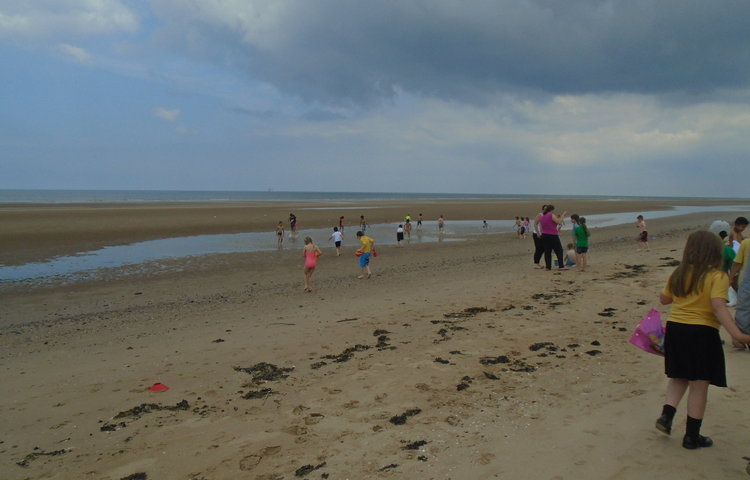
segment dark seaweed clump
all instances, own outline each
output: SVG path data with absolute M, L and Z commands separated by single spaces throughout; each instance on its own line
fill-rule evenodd
M 140 473 L 135 473 L 122 478 L 119 480 L 147 480 L 148 477 L 146 473 L 142 472 L 138 472 Z
M 489 309 L 485 307 L 469 307 L 460 312 L 449 313 L 444 315 L 445 318 L 466 318 L 475 316 L 479 313 L 488 312 L 494 312 L 494 309 Z
M 348 361 L 352 358 L 354 353 L 370 349 L 370 346 L 358 344 L 353 347 L 350 347 L 346 349 L 341 353 L 337 355 L 327 355 L 321 358 L 330 359 L 335 362 L 339 363 Z
M 266 381 L 275 381 L 286 378 L 288 377 L 288 373 L 294 370 L 294 367 L 279 367 L 275 365 L 264 362 L 262 362 L 249 367 L 234 367 L 235 372 L 236 371 L 247 373 L 252 376 L 252 383 L 256 385 Z
M 305 465 L 299 468 L 295 472 L 295 477 L 303 477 L 314 471 L 319 469 L 325 466 L 326 462 L 321 463 L 315 466 L 311 465 Z
M 393 417 L 389 420 L 392 424 L 397 425 L 401 425 L 405 424 L 408 418 L 415 415 L 421 413 L 421 409 L 417 408 L 408 410 L 402 414 Z
M 389 464 L 379 469 L 380 472 L 382 472 L 386 471 L 390 469 L 394 469 L 398 467 L 400 465 L 396 464 Z
M 537 351 L 543 348 L 547 348 L 549 351 L 549 347 L 553 347 L 555 343 L 549 342 L 539 342 L 533 344 L 529 346 L 529 350 L 533 351 Z
M 428 444 L 428 442 L 424 440 L 421 440 L 409 443 L 403 447 L 406 450 L 417 450 L 421 447 L 427 444 Z
M 440 357 L 436 357 L 434 360 L 434 362 L 444 364 L 448 364 L 451 362 Z
M 243 395 L 242 398 L 247 399 L 253 399 L 264 398 L 268 396 L 277 393 L 270 388 L 265 388 L 260 390 L 250 391 Z
M 591 356 L 595 356 L 602 353 L 600 350 L 599 350 L 593 349 L 595 350 L 586 351 L 585 353 Z
M 511 362 L 508 356 L 503 355 L 495 357 L 482 357 L 479 362 L 484 365 L 503 364 Z
M 140 405 L 119 413 L 112 418 L 119 419 L 127 418 L 138 419 L 143 415 L 155 411 L 165 410 L 172 411 L 187 410 L 190 408 L 189 404 L 185 399 L 172 406 L 163 406 L 158 404 L 146 403 Z M 100 427 L 100 431 L 114 431 L 119 428 L 123 428 L 127 426 L 126 422 L 118 422 L 116 423 L 106 423 Z
M 57 450 L 49 452 L 43 451 L 33 452 L 25 456 L 23 460 L 19 462 L 16 462 L 16 464 L 22 467 L 28 467 L 32 461 L 36 460 L 39 456 L 55 456 L 63 454 L 69 451 L 65 449 L 60 449 L 62 450 Z

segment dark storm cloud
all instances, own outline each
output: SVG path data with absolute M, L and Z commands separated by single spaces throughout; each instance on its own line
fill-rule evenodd
M 447 99 L 471 100 L 511 90 L 560 94 L 616 92 L 645 93 L 695 92 L 700 94 L 719 88 L 745 87 L 748 82 L 750 67 L 750 1 L 717 0 L 709 2 L 677 0 L 657 1 L 630 0 L 616 1 L 572 0 L 439 1 L 433 0 L 354 2 L 346 0 L 279 2 L 273 12 L 252 2 L 238 3 L 233 7 L 213 7 L 203 4 L 186 12 L 175 0 L 162 0 L 160 13 L 174 35 L 183 35 L 179 45 L 189 47 L 192 53 L 241 71 L 253 79 L 269 82 L 281 90 L 313 102 L 367 104 L 394 97 L 399 90 Z

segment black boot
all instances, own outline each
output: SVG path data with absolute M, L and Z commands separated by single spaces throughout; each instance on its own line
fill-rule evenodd
M 656 421 L 656 428 L 667 435 L 671 434 L 671 429 L 674 416 L 676 412 L 676 408 L 670 405 L 665 404 L 663 407 L 662 414 Z
M 700 435 L 700 430 L 702 422 L 702 419 L 696 419 L 689 416 L 687 418 L 686 433 L 683 439 L 683 447 L 687 449 L 691 449 L 704 448 L 712 446 L 713 442 L 710 438 Z

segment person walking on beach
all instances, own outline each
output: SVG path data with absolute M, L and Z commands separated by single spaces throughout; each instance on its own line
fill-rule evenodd
M 423 213 L 419 213 L 417 221 L 417 230 L 421 230 L 422 228 Z
M 364 215 L 361 215 L 360 218 L 360 231 L 364 233 L 367 229 L 368 224 L 367 223 Z
M 412 225 L 410 219 L 406 221 L 404 225 L 404 231 L 407 243 L 410 243 L 410 237 L 412 229 Z
M 290 235 L 294 237 L 297 233 L 297 217 L 292 213 L 291 212 L 289 216 L 290 230 Z
M 344 231 L 344 216 L 340 216 L 339 219 L 339 224 L 338 228 L 340 233 L 343 235 Z
M 523 239 L 527 238 L 529 231 L 530 233 L 531 225 L 529 217 L 525 217 L 523 221 L 524 230 Z
M 404 233 L 404 228 L 402 224 L 399 224 L 396 230 L 397 245 L 400 247 L 403 247 Z
M 561 215 L 554 214 L 555 209 L 554 205 L 547 205 L 540 219 L 541 233 L 541 239 L 544 250 L 545 268 L 549 271 L 552 265 L 552 252 L 555 252 L 557 259 L 559 270 L 568 270 L 564 263 L 564 259 L 563 250 L 559 235 L 559 229 L 561 228 L 566 212 Z
M 537 214 L 534 221 L 533 232 L 532 236 L 534 243 L 535 249 L 533 257 L 534 264 L 536 269 L 544 268 L 540 265 L 540 261 L 543 255 L 544 251 L 544 247 L 542 243 L 541 236 L 541 224 L 540 222 L 545 210 L 546 210 L 547 205 L 543 205 L 540 213 Z
M 305 292 L 312 292 L 312 276 L 316 267 L 317 259 L 323 253 L 318 246 L 314 244 L 312 238 L 308 236 L 304 238 L 305 245 L 303 249 L 303 256 L 305 259 L 304 269 L 303 273 L 304 273 Z
M 443 215 L 440 215 L 437 222 L 438 224 L 438 231 L 441 235 L 444 233 L 445 219 Z
M 735 341 L 742 344 L 750 344 L 750 335 L 743 334 L 738 328 L 726 306 L 728 281 L 726 274 L 721 271 L 722 241 L 714 234 L 707 231 L 696 231 L 689 236 L 684 249 L 682 261 L 669 278 L 660 296 L 662 305 L 672 305 L 667 321 L 664 342 L 665 372 L 668 378 L 665 403 L 660 417 L 656 421 L 656 428 L 666 434 L 670 434 L 676 410 L 684 394 L 688 391 L 686 432 L 681 445 L 686 449 L 709 448 L 714 442 L 700 433 L 706 406 L 709 385 L 727 387 L 724 355 L 719 330 L 722 325 Z
M 356 252 L 359 257 L 359 265 L 362 273 L 358 277 L 359 279 L 370 278 L 372 274 L 369 266 L 371 254 L 373 253 L 374 245 L 374 240 L 366 235 L 361 231 L 358 231 L 356 235 L 360 242 L 361 246 Z
M 637 251 L 649 251 L 647 226 L 643 216 L 638 214 L 636 226 L 639 230 L 638 245 Z
M 342 242 L 343 236 L 341 232 L 342 231 L 339 231 L 338 227 L 334 227 L 333 232 L 330 238 L 330 239 L 334 241 L 334 243 L 336 251 L 336 257 L 340 256 L 340 249 Z
M 576 241 L 575 245 L 577 269 L 577 271 L 583 272 L 587 266 L 587 255 L 589 247 L 589 241 L 590 233 L 587 227 L 585 217 L 578 217 L 578 218 L 574 226 L 574 234 Z
M 277 248 L 281 248 L 283 243 L 284 231 L 283 222 L 279 221 L 275 231 L 276 232 L 277 242 Z

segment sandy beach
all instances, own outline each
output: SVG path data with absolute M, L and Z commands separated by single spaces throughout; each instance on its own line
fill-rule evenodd
M 716 441 L 713 447 L 694 452 L 681 448 L 682 420 L 669 438 L 655 429 L 666 383 L 661 359 L 627 343 L 637 322 L 658 303 L 657 296 L 681 254 L 685 236 L 717 219 L 732 220 L 738 213 L 688 215 L 650 221 L 651 251 L 636 253 L 634 224 L 593 230 L 589 271 L 548 272 L 532 268 L 533 241 L 509 235 L 490 235 L 459 242 L 382 246 L 372 264 L 373 278 L 360 281 L 352 246 L 337 258 L 330 244 L 322 244 L 313 293 L 303 293 L 301 246 L 272 252 L 214 255 L 168 261 L 172 268 L 150 269 L 70 284 L 49 285 L 21 282 L 0 288 L 0 380 L 4 393 L 0 402 L 0 479 L 184 479 L 188 480 L 328 478 L 333 479 L 681 479 L 747 478 L 747 397 L 750 393 L 750 353 L 725 347 L 730 388 L 711 388 L 703 431 Z M 293 210 L 303 228 L 334 226 L 340 213 L 354 226 L 360 210 L 335 211 L 306 204 L 145 205 L 7 205 L 0 208 L 0 262 L 9 265 L 139 240 L 205 233 L 268 231 Z M 370 223 L 391 222 L 421 212 L 431 221 L 442 213 L 450 220 L 533 216 L 541 205 L 525 201 L 432 202 L 370 206 L 362 211 Z M 556 199 L 558 210 L 584 214 L 656 210 L 685 201 L 613 202 Z M 169 386 L 163 393 L 148 390 L 156 382 Z M 676 418 L 685 418 L 684 402 Z

